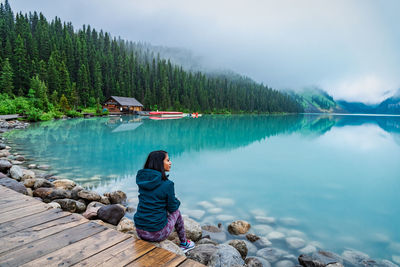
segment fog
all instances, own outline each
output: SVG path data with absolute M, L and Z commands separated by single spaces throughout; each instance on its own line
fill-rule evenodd
M 84 24 L 109 32 L 114 36 L 120 36 L 124 39 L 136 42 L 140 41 L 158 45 L 190 49 L 196 55 L 202 58 L 205 66 L 211 68 L 229 69 L 277 89 L 298 89 L 317 86 L 332 94 L 335 99 L 376 103 L 393 94 L 400 86 L 400 17 L 397 13 L 400 9 L 400 1 L 394 0 L 377 1 L 373 0 L 251 0 L 244 1 L 220 0 L 187 1 L 181 0 L 87 0 L 83 1 L 73 0 L 11 0 L 10 4 L 14 11 L 40 11 L 50 20 L 57 16 L 64 21 L 71 21 L 77 30 Z

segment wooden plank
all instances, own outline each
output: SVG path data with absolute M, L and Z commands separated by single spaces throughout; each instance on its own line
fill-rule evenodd
M 0 204 L 0 211 L 1 213 L 6 212 L 12 210 L 14 210 L 29 206 L 32 206 L 33 202 L 29 199 L 17 199 L 15 200 L 9 200 L 5 203 L 4 204 Z
M 182 267 L 203 267 L 206 266 L 196 261 L 189 259 L 187 259 L 179 265 L 177 266 Z
M 41 266 L 69 266 L 78 262 L 95 254 L 127 239 L 131 237 L 127 234 L 123 234 L 112 229 L 109 229 L 94 235 L 68 246 L 46 255 L 33 261 L 27 263 L 21 266 L 27 267 L 30 266 L 32 267 Z
M 51 209 L 29 216 L 20 218 L 16 220 L 7 222 L 0 224 L 0 238 L 7 235 L 23 230 L 23 229 L 38 225 L 46 222 L 70 215 L 70 213 L 66 212 L 56 209 Z
M 0 239 L 0 255 L 4 254 L 28 243 L 36 241 L 40 239 L 78 225 L 86 222 L 89 220 L 79 215 L 75 215 L 73 214 L 68 216 L 42 224 L 25 229 L 6 236 Z
M 134 261 L 126 265 L 126 266 L 145 267 L 149 267 L 160 266 L 169 262 L 174 259 L 177 255 L 171 252 L 164 249 L 159 248 L 155 248 L 141 257 Z
M 73 266 L 75 267 L 80 266 L 122 266 L 140 257 L 151 250 L 155 249 L 155 246 L 147 242 L 132 237 L 128 239 L 111 247 L 80 262 Z
M 3 212 L 1 217 L 0 218 L 0 223 L 2 223 L 24 217 L 47 210 L 52 208 L 50 206 L 40 202 L 36 203 L 31 206 L 25 207 L 20 209 L 9 211 L 4 213 Z
M 182 262 L 186 260 L 186 257 L 184 256 L 178 255 L 170 261 L 160 266 L 163 267 L 173 267 L 180 266 L 178 265 L 182 263 Z
M 13 251 L 0 256 L 0 266 L 4 267 L 7 266 L 18 266 L 53 252 L 64 247 L 95 234 L 108 229 L 104 226 L 102 226 L 93 222 L 88 222 L 77 226 L 67 229 L 63 231 L 20 247 Z

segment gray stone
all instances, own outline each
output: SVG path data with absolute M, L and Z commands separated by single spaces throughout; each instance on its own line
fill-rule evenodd
M 109 198 L 105 196 L 101 196 L 100 202 L 105 205 L 107 205 L 111 204 Z
M 109 193 L 105 193 L 104 196 L 108 197 L 109 200 L 111 204 L 124 204 L 126 201 L 127 197 L 125 193 L 119 190 Z
M 15 160 L 11 160 L 11 163 L 14 165 L 22 165 L 23 163 L 23 162 Z
M 76 185 L 77 184 L 73 181 L 68 179 L 60 179 L 52 182 L 55 187 L 58 188 L 69 190 L 72 190 Z
M 286 236 L 282 233 L 277 231 L 272 231 L 274 232 L 270 232 L 267 236 L 268 239 L 272 240 L 281 239 L 282 239 Z
M 0 159 L 0 171 L 4 173 L 8 173 L 6 172 L 12 167 L 12 163 L 11 165 L 10 161 L 4 159 Z
M 186 253 L 186 257 L 190 259 L 194 260 L 203 264 L 206 265 L 209 263 L 211 257 L 217 250 L 217 246 L 210 244 L 199 244 L 201 245 L 196 245 L 194 249 L 191 250 Z
M 123 217 L 120 221 L 117 226 L 117 230 L 122 232 L 126 232 L 136 230 L 135 226 L 132 220 L 129 219 L 125 217 Z
M 61 208 L 66 211 L 80 213 L 85 211 L 86 209 L 86 205 L 78 201 L 71 199 L 56 199 L 52 201 L 60 204 Z
M 178 245 L 168 240 L 163 240 L 165 241 L 157 242 L 151 242 L 157 247 L 162 248 L 174 253 L 181 256 L 185 256 L 185 255 Z
M 105 205 L 99 202 L 95 201 L 91 202 L 87 205 L 87 208 L 96 207 L 100 208 L 101 207 L 105 206 Z
M 246 235 L 247 240 L 251 241 L 249 242 L 254 242 L 260 239 L 260 237 L 254 234 L 249 233 L 249 234 Z
M 299 250 L 300 254 L 309 254 L 313 253 L 317 251 L 316 247 L 312 245 L 308 245 L 303 248 Z
M 218 233 L 223 231 L 219 228 L 215 226 L 211 225 L 204 225 L 200 228 L 202 228 L 202 230 L 204 230 L 208 232 L 217 233 Z
M 185 212 L 188 216 L 197 220 L 199 220 L 204 216 L 205 212 L 204 210 L 189 210 Z
M 39 165 L 38 164 L 37 169 L 42 170 L 49 170 L 51 167 L 49 165 L 43 164 L 44 165 Z
M 362 261 L 370 259 L 368 258 L 370 257 L 366 254 L 362 252 L 353 250 L 347 250 L 342 253 L 342 257 L 346 260 L 350 262 L 355 265 L 359 265 Z
M 23 173 L 22 180 L 29 179 L 34 179 L 35 177 L 35 173 L 33 171 L 29 170 L 23 170 Z
M 2 143 L 0 143 L 0 150 L 6 149 L 6 145 Z
M 254 242 L 255 245 L 262 248 L 267 247 L 272 245 L 272 243 L 273 242 L 269 241 L 269 239 L 265 237 L 261 237 L 261 238 Z
M 242 240 L 246 243 L 246 246 L 248 250 L 248 254 L 253 255 L 255 255 L 257 253 L 258 249 L 254 244 L 246 240 Z
M 0 179 L 5 178 L 9 178 L 9 177 L 1 172 L 0 173 Z
M 38 188 L 33 191 L 33 195 L 36 197 L 39 197 L 43 199 L 45 203 L 46 202 L 50 202 L 55 199 L 63 199 L 70 198 L 71 196 L 70 192 L 63 189 L 59 189 L 42 187 L 43 188 Z
M 245 241 L 241 240 L 230 240 L 228 244 L 236 249 L 240 254 L 243 259 L 245 259 L 247 255 L 248 251 L 248 249 L 246 245 Z
M 20 181 L 23 175 L 22 169 L 18 166 L 14 165 L 10 168 L 10 174 L 12 178 L 18 180 L 16 181 Z
M 0 157 L 6 157 L 10 156 L 10 154 L 8 150 L 3 150 L 1 151 L 0 152 Z
M 271 267 L 271 264 L 266 260 L 262 258 L 258 257 L 249 257 L 245 260 L 246 264 L 246 267 Z
M 24 186 L 30 188 L 32 188 L 34 186 L 36 179 L 25 179 L 23 182 Z
M 212 254 L 208 264 L 208 266 L 217 267 L 222 267 L 239 265 L 240 266 L 244 265 L 244 261 L 241 256 L 239 252 L 236 249 L 229 245 L 223 244 L 217 246 L 217 250 Z
M 113 225 L 117 225 L 121 219 L 124 215 L 124 209 L 120 207 L 120 206 L 116 204 L 111 204 L 113 205 L 108 205 L 100 208 L 97 213 L 99 219 L 103 220 L 104 221 Z
M 71 198 L 75 200 L 78 200 L 79 199 L 78 192 L 81 192 L 79 191 L 84 190 L 84 188 L 80 186 L 75 186 L 71 191 Z
M 102 198 L 101 197 L 97 192 L 85 190 L 80 190 L 77 194 L 79 198 L 81 198 L 90 201 L 98 201 Z
M 242 220 L 238 220 L 233 222 L 228 226 L 228 229 L 229 233 L 236 235 L 244 234 L 247 233 L 251 226 L 248 222 Z
M 30 169 L 36 169 L 37 167 L 37 165 L 35 164 L 29 164 L 28 167 Z
M 218 243 L 208 238 L 204 238 L 200 239 L 200 240 L 196 242 L 196 245 L 205 244 L 209 244 L 218 245 Z
M 59 203 L 53 202 L 48 203 L 49 206 L 54 209 L 61 209 L 61 205 Z
M 267 225 L 254 225 L 253 227 L 252 225 L 252 230 L 259 235 L 266 235 L 274 230 L 273 229 L 271 226 Z
M 311 255 L 300 255 L 298 258 L 299 263 L 303 266 L 308 267 L 324 267 L 328 265 L 333 264 L 339 263 L 342 267 L 343 261 L 343 260 L 339 255 L 326 251 L 321 251 L 323 250 L 315 252 Z
M 278 267 L 293 267 L 297 265 L 292 262 L 293 261 L 287 260 L 281 260 L 283 261 L 279 261 L 273 266 Z
M 286 237 L 286 242 L 290 248 L 294 249 L 298 249 L 303 247 L 307 244 L 306 243 L 303 239 L 296 237 L 288 237 L 287 239 Z
M 258 251 L 257 251 L 256 255 L 263 258 L 267 260 L 271 263 L 273 263 L 284 257 L 286 255 L 288 255 L 288 252 L 280 249 L 269 247 L 261 249 Z
M 33 192 L 31 188 L 26 188 L 27 192 L 27 195 L 31 197 L 33 197 Z
M 255 220 L 260 223 L 274 224 L 276 221 L 276 219 L 272 217 L 260 216 L 255 216 Z
M 184 221 L 185 231 L 187 238 L 195 242 L 199 240 L 202 236 L 202 230 L 200 224 L 192 219 L 186 216 L 182 216 Z
M 37 178 L 35 181 L 35 183 L 33 187 L 35 189 L 43 187 L 47 188 L 51 188 L 55 186 L 52 183 L 45 179 L 41 178 Z
M 25 161 L 25 159 L 22 155 L 18 155 L 18 157 L 17 155 L 15 159 L 18 161 L 22 161 L 20 162 Z
M 202 226 L 203 237 L 204 236 L 209 236 L 209 238 L 219 243 L 223 243 L 227 240 L 227 236 L 225 232 L 224 232 L 220 229 L 214 226 L 210 225 L 209 225 Z
M 26 187 L 21 183 L 13 179 L 9 178 L 4 178 L 0 179 L 0 185 L 4 186 L 15 191 L 23 194 L 28 195 L 28 193 Z

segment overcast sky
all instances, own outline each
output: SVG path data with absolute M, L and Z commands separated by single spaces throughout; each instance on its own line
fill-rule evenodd
M 278 89 L 299 89 L 316 85 L 327 91 L 337 99 L 375 103 L 393 94 L 400 86 L 400 0 L 394 0 L 205 0 L 199 1 L 181 0 L 24 0 L 10 0 L 13 11 L 40 11 L 50 20 L 57 16 L 64 21 L 71 21 L 76 29 L 85 24 L 131 41 L 143 41 L 158 45 L 187 48 L 203 58 L 207 64 L 221 68 L 227 68 Z

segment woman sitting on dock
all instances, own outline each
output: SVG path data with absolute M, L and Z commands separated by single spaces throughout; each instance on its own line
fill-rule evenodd
M 181 242 L 180 245 L 181 249 L 185 252 L 193 248 L 195 244 L 186 238 L 183 219 L 179 210 L 180 202 L 175 196 L 174 188 L 174 184 L 165 173 L 170 171 L 171 166 L 171 162 L 166 151 L 159 150 L 151 152 L 148 156 L 143 169 L 139 170 L 136 177 L 136 182 L 139 188 L 139 201 L 136 213 L 134 216 L 134 220 L 138 236 L 144 240 L 155 242 L 159 242 L 166 239 L 172 232 L 175 227 Z

